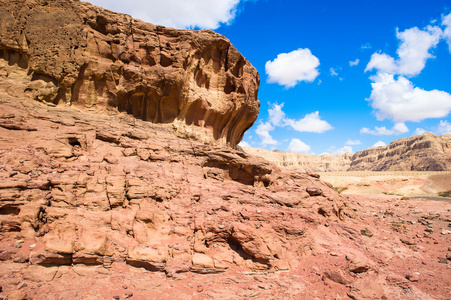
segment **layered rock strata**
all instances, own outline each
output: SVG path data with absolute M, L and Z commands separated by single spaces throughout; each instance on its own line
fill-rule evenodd
M 125 112 L 139 119 L 156 123 L 173 124 L 176 131 L 183 135 L 196 138 L 214 144 L 235 146 L 242 138 L 244 131 L 251 127 L 257 117 L 259 109 L 258 94 L 259 76 L 256 70 L 225 37 L 208 30 L 195 31 L 166 28 L 136 20 L 127 15 L 115 13 L 77 0 L 0 0 L 0 57 L 11 65 L 15 64 L 26 70 L 30 76 L 26 90 L 30 91 L 35 99 L 51 105 L 67 105 L 102 112 L 116 111 Z
M 214 146 L 178 137 L 166 126 L 143 121 L 126 114 L 111 111 L 110 115 L 100 115 L 63 106 L 51 107 L 31 99 L 33 95 L 25 88 L 29 83 L 27 71 L 0 59 L 0 279 L 0 298 L 15 299 L 312 299 L 448 299 L 451 283 L 446 262 L 450 259 L 448 225 L 451 215 L 451 204 L 443 202 L 404 200 L 394 197 L 368 199 L 362 196 L 347 198 L 338 194 L 316 174 L 281 170 L 265 160 L 228 147 Z
M 421 135 L 399 139 L 394 141 L 387 146 L 370 148 L 353 154 L 349 153 L 338 155 L 325 154 L 321 155 L 312 155 L 300 153 L 284 152 L 276 150 L 272 151 L 249 147 L 242 147 L 245 152 L 251 154 L 260 156 L 282 168 L 295 169 L 301 171 L 324 172 L 367 171 L 451 171 L 451 135 L 436 136 L 430 133 L 425 133 Z
M 247 153 L 260 156 L 280 167 L 280 168 L 295 169 L 302 172 L 335 172 L 346 171 L 351 163 L 352 153 L 345 153 L 341 155 L 324 154 L 322 155 L 312 155 L 304 153 L 286 152 L 275 150 L 271 151 L 269 150 L 250 147 L 241 147 Z
M 423 133 L 422 135 L 395 140 L 387 146 L 370 148 L 356 153 L 352 156 L 352 162 L 349 168 L 350 171 L 359 171 L 363 170 L 372 171 L 451 171 L 451 134 L 439 136 L 429 133 Z

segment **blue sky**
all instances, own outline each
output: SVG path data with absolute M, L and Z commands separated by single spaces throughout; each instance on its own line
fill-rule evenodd
M 387 144 L 395 139 L 415 135 L 426 131 L 441 135 L 451 132 L 451 2 L 447 0 L 351 0 L 347 1 L 291 0 L 129 0 L 125 3 L 119 0 L 94 0 L 90 3 L 134 16 L 153 23 L 180 28 L 209 28 L 227 37 L 234 45 L 259 71 L 261 79 L 259 98 L 261 104 L 259 117 L 253 127 L 246 132 L 243 143 L 254 147 L 287 151 L 304 152 L 312 154 L 354 152 L 377 145 Z

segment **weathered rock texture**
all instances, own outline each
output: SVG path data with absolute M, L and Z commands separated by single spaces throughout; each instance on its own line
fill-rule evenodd
M 330 299 L 448 299 L 451 292 L 451 277 L 446 263 L 451 256 L 448 224 L 451 219 L 451 202 L 408 201 L 393 197 L 369 199 L 362 196 L 347 199 L 335 192 L 329 184 L 320 180 L 316 174 L 282 171 L 263 159 L 226 147 L 214 146 L 178 137 L 166 126 L 143 121 L 126 114 L 100 115 L 67 107 L 50 107 L 31 99 L 32 94 L 24 91 L 28 84 L 27 71 L 0 58 L 0 298 L 17 299 Z
M 247 153 L 260 156 L 269 161 L 282 168 L 293 169 L 303 172 L 333 172 L 346 171 L 349 167 L 351 163 L 352 153 L 345 153 L 341 155 L 324 154 L 322 155 L 312 155 L 303 153 L 287 152 L 276 150 L 272 151 L 268 150 L 250 147 L 241 147 Z
M 236 49 L 226 38 L 211 31 L 176 30 L 150 24 L 76 0 L 0 0 L 0 57 L 10 64 L 16 64 L 29 72 L 30 80 L 26 88 L 36 100 L 55 105 L 68 105 L 92 110 L 125 112 L 143 120 L 158 123 L 171 123 L 180 134 L 194 137 L 210 143 L 235 146 L 242 138 L 244 131 L 251 127 L 257 117 L 259 105 L 257 98 L 259 82 L 259 76 L 256 70 Z
M 399 139 L 394 141 L 387 146 L 370 148 L 363 151 L 358 152 L 353 155 L 351 164 L 349 170 L 352 171 L 366 170 L 371 171 L 451 171 L 451 134 L 441 136 L 437 136 L 430 133 L 426 133 L 417 136 Z
M 322 154 L 324 155 L 313 155 L 288 152 L 284 152 L 276 150 L 272 151 L 249 147 L 242 147 L 247 153 L 260 156 L 282 168 L 295 169 L 301 171 L 326 172 L 363 171 L 451 171 L 451 135 L 436 136 L 430 133 L 425 133 L 421 135 L 399 139 L 394 141 L 387 146 L 370 148 L 353 154 L 347 153 L 340 155 Z

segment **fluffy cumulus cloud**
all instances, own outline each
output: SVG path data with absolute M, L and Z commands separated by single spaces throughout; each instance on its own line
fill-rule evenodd
M 356 66 L 359 64 L 360 60 L 358 59 L 357 59 L 353 61 L 349 61 L 349 64 L 351 67 Z
M 248 142 L 244 141 L 241 141 L 239 144 L 239 146 L 244 147 L 251 147 L 251 146 Z
M 420 128 L 416 128 L 414 132 L 414 135 L 420 135 L 428 131 L 424 130 L 426 129 Z
M 446 134 L 451 134 L 451 125 L 448 121 L 444 120 L 446 121 L 441 120 L 437 128 L 437 134 L 441 135 Z
M 386 146 L 386 142 L 385 144 L 383 141 L 379 141 L 375 143 L 372 147 L 377 147 Z
M 292 139 L 287 149 L 288 151 L 300 153 L 305 153 L 310 152 L 311 148 L 311 147 L 300 140 L 295 138 L 293 139 Z
M 383 53 L 376 53 L 372 55 L 371 59 L 366 68 L 365 71 L 369 71 L 375 69 L 381 72 L 411 76 L 417 75 L 424 69 L 427 59 L 433 57 L 429 52 L 432 48 L 436 47 L 442 36 L 442 30 L 436 26 L 428 26 L 425 30 L 421 30 L 416 27 L 400 32 L 398 30 L 396 35 L 401 43 L 397 51 L 398 57 L 400 57 L 396 60 L 392 57 Z
M 326 153 L 328 153 L 336 155 L 340 155 L 346 153 L 354 153 L 354 152 L 351 146 L 347 145 L 345 145 L 345 146 L 341 148 L 336 148 L 338 147 L 332 146 L 332 147 L 328 149 Z
M 202 28 L 215 29 L 219 27 L 222 22 L 226 24 L 232 21 L 235 17 L 240 0 L 218 0 L 214 1 L 206 0 L 167 0 L 163 1 L 155 0 L 129 0 L 125 2 L 121 0 L 88 0 L 93 4 L 115 11 L 132 15 L 134 18 L 138 18 L 151 23 L 178 28 Z
M 355 145 L 360 145 L 361 143 L 361 141 L 359 140 L 354 140 L 348 139 L 346 143 L 344 144 L 347 145 L 352 145 L 350 146 Z
M 279 143 L 275 140 L 273 138 L 269 132 L 274 130 L 275 128 L 268 122 L 261 122 L 257 127 L 255 131 L 258 136 L 259 136 L 261 140 L 261 144 L 265 146 L 268 145 L 278 145 Z
M 370 128 L 365 128 L 365 127 L 360 130 L 360 132 L 365 134 L 380 135 L 397 135 L 409 132 L 409 130 L 405 124 L 403 123 L 398 123 L 394 125 L 392 129 L 388 129 L 384 126 L 385 127 L 378 127 L 376 126 L 374 130 L 368 129 Z
M 310 49 L 300 49 L 287 53 L 281 53 L 272 61 L 266 62 L 265 69 L 268 76 L 268 83 L 277 83 L 288 88 L 293 87 L 300 82 L 305 81 L 310 82 L 314 81 L 319 74 L 318 67 L 320 64 L 319 59 L 311 53 Z
M 271 108 L 268 109 L 269 117 L 269 121 L 272 125 L 277 126 L 283 126 L 285 118 L 285 114 L 282 109 L 284 105 L 284 103 L 280 104 L 274 103 Z
M 292 127 L 295 130 L 301 132 L 323 133 L 334 128 L 326 121 L 321 119 L 318 111 L 311 113 L 307 114 L 304 118 L 296 120 L 297 119 L 285 119 L 285 124 Z
M 307 114 L 301 119 L 294 119 L 288 118 L 283 110 L 284 103 L 280 104 L 274 103 L 269 105 L 268 114 L 269 114 L 267 122 L 260 122 L 255 131 L 259 137 L 263 146 L 272 145 L 278 145 L 279 143 L 271 137 L 270 131 L 273 131 L 275 128 L 290 127 L 295 130 L 300 132 L 323 133 L 334 128 L 326 121 L 321 119 L 318 111 Z
M 409 121 L 419 122 L 429 118 L 439 118 L 447 116 L 451 110 L 451 95 L 447 92 L 436 90 L 428 91 L 415 86 L 407 77 L 418 75 L 424 68 L 428 59 L 433 58 L 430 52 L 444 38 L 450 41 L 451 13 L 443 18 L 442 22 L 443 30 L 438 26 L 428 26 L 422 29 L 415 27 L 401 32 L 397 31 L 397 37 L 400 43 L 397 53 L 398 58 L 396 59 L 384 53 L 374 53 L 364 71 L 376 70 L 377 74 L 370 77 L 372 81 L 372 91 L 369 100 L 378 120 L 389 119 L 397 123 Z M 366 133 L 379 134 L 398 134 L 394 131 L 382 127 Z
M 396 80 L 393 74 L 381 73 L 372 77 L 373 81 L 372 86 L 372 92 L 368 100 L 376 113 L 376 117 L 380 120 L 386 119 L 390 119 L 398 123 L 409 121 L 413 121 L 417 122 L 429 118 L 438 118 L 445 117 L 451 110 L 451 95 L 443 91 L 435 90 L 427 91 L 414 86 L 412 82 L 400 75 Z
M 451 53 L 451 13 L 446 16 L 443 17 L 442 25 L 446 28 L 443 31 L 443 35 L 447 42 L 449 46 L 449 50 Z

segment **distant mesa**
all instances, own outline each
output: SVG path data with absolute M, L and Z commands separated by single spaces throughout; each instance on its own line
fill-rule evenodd
M 421 135 L 396 140 L 386 146 L 370 148 L 353 154 L 349 153 L 338 155 L 325 154 L 321 155 L 313 155 L 289 152 L 273 151 L 248 147 L 242 147 L 246 152 L 251 154 L 258 155 L 274 163 L 279 167 L 291 169 L 297 169 L 301 171 L 328 172 L 353 171 L 451 171 L 451 134 L 439 136 L 429 133 L 425 133 Z
M 179 134 L 213 144 L 236 146 L 241 140 L 244 132 L 254 124 L 259 112 L 258 90 L 260 78 L 257 71 L 225 37 L 208 30 L 178 30 L 146 23 L 124 14 L 115 13 L 77 0 L 53 0 L 19 1 L 0 0 L 0 58 L 28 70 L 30 77 L 29 89 L 35 99 L 53 105 L 69 105 L 82 109 L 89 109 L 98 112 L 124 112 L 146 121 L 171 124 Z

